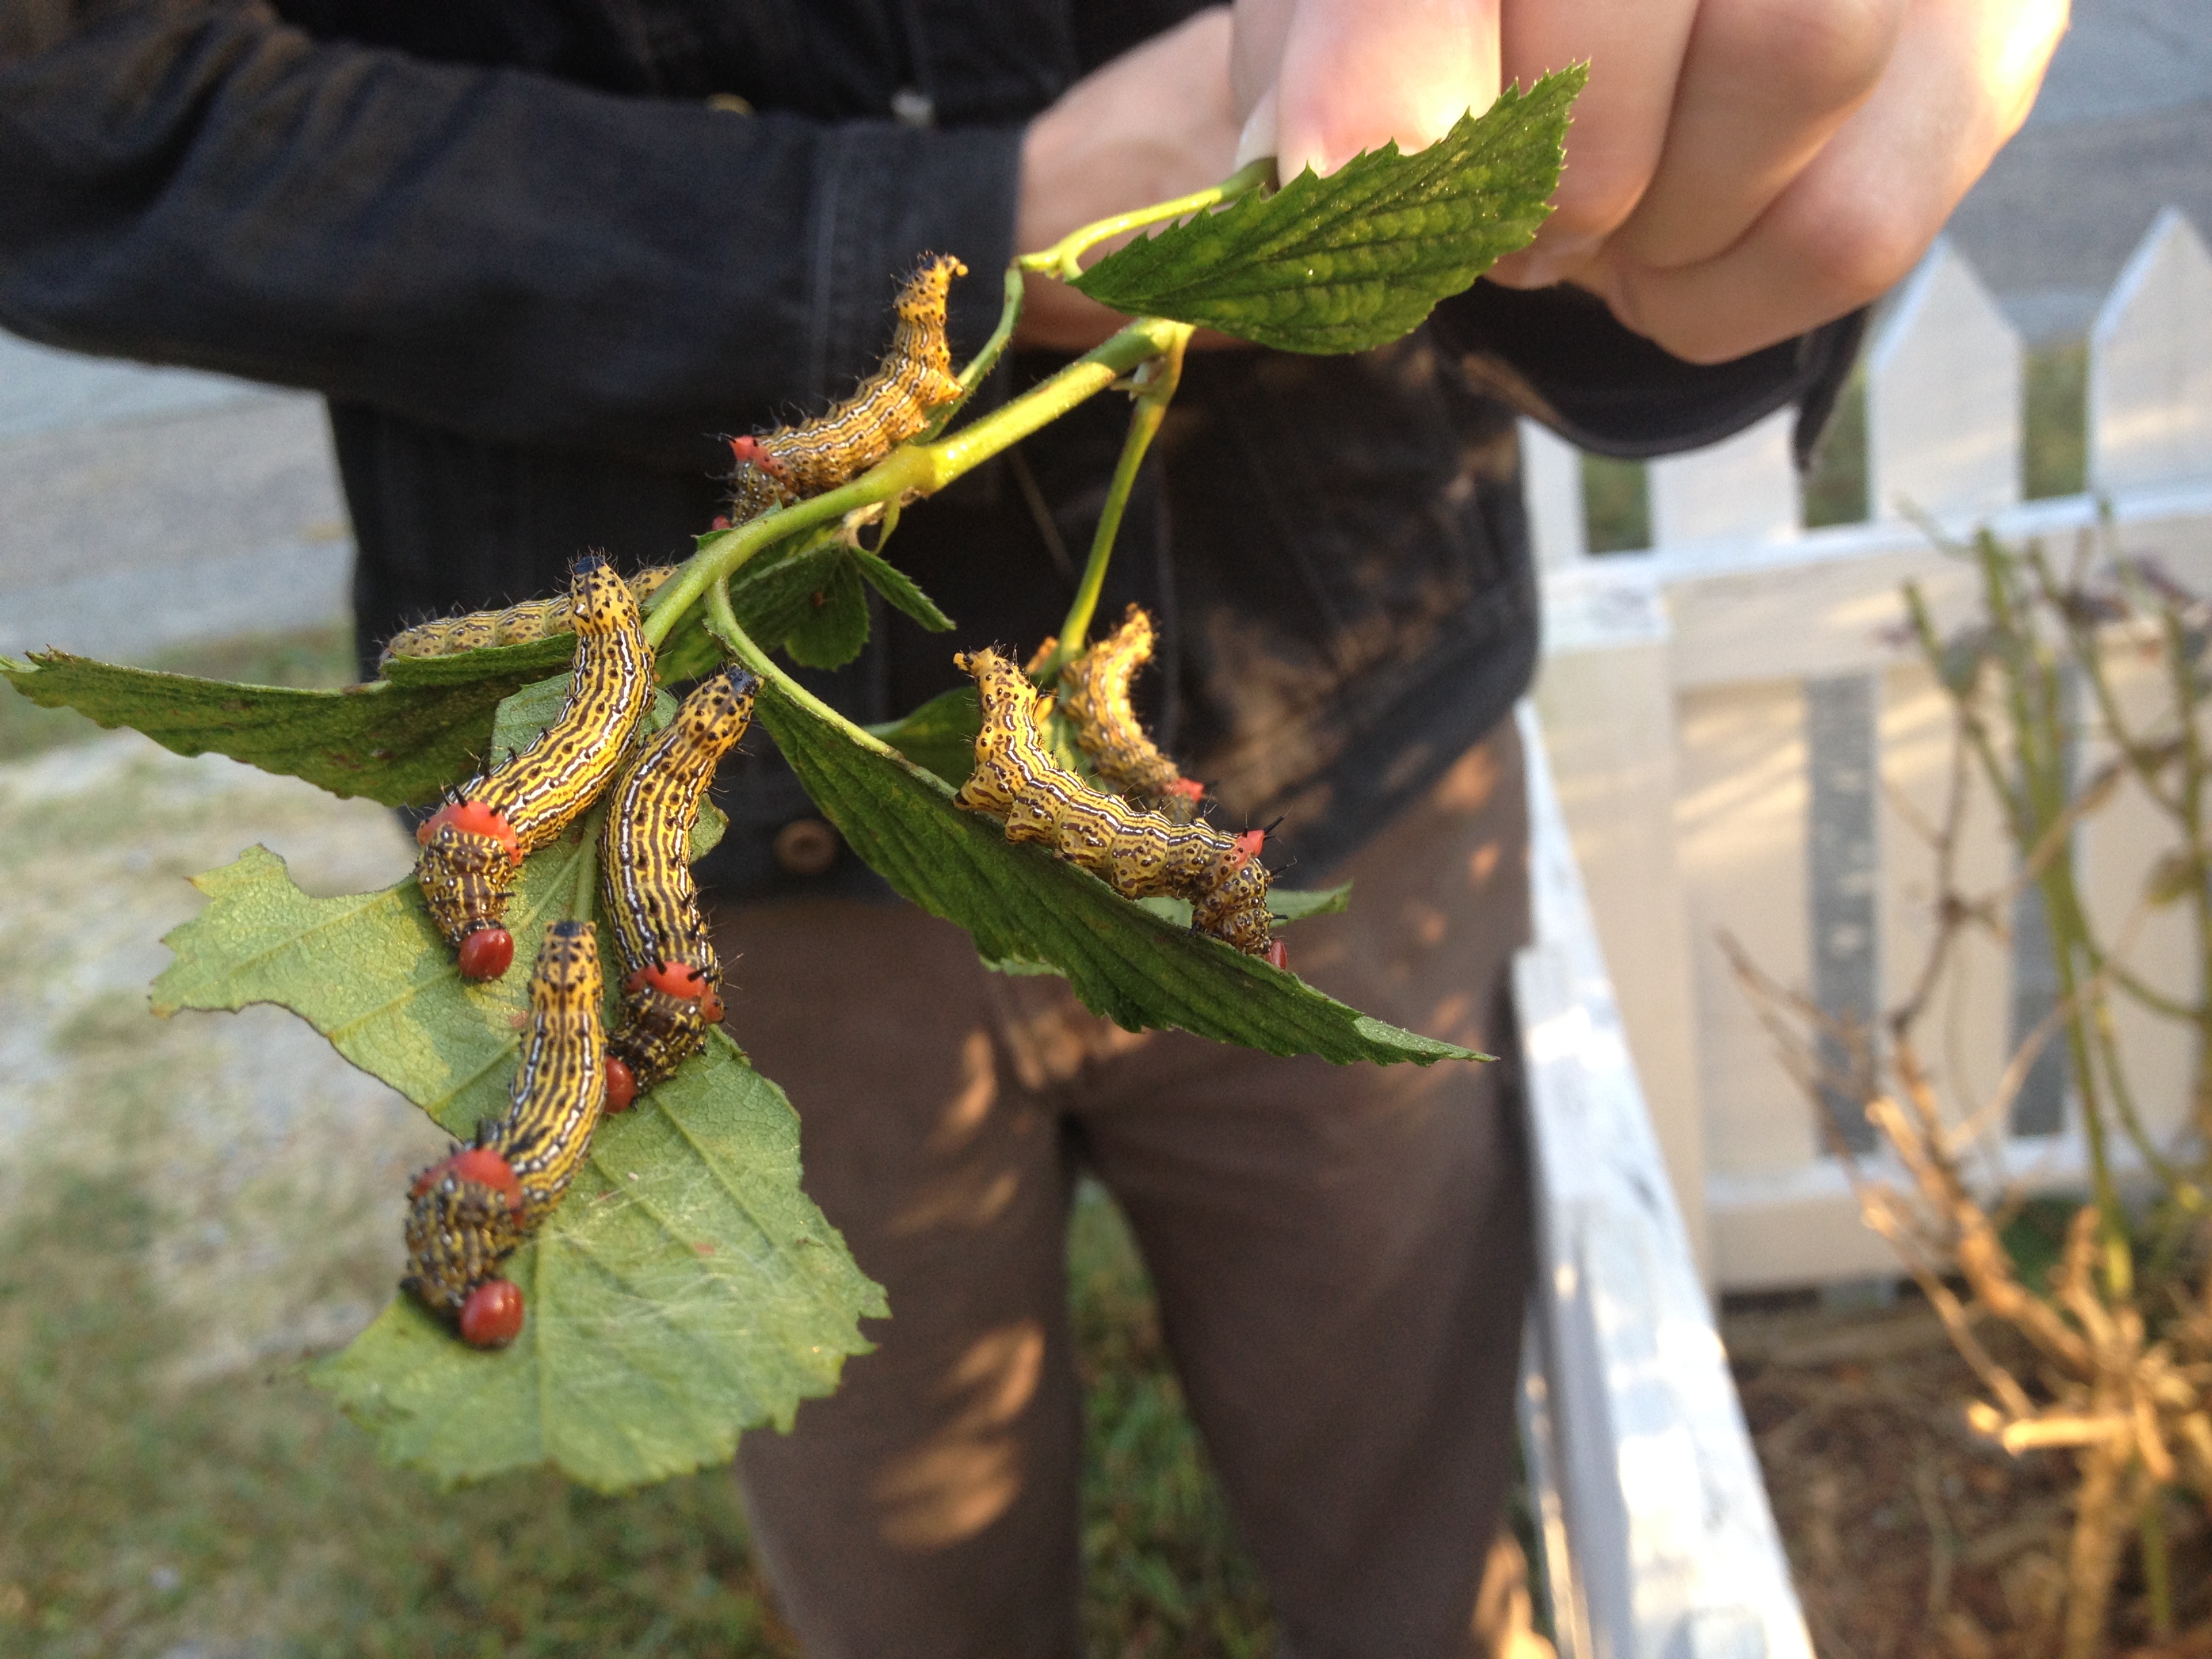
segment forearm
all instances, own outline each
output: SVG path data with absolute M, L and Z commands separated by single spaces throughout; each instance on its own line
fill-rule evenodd
M 618 97 L 534 74 L 444 64 L 307 37 L 255 4 L 131 7 L 82 22 L 51 6 L 8 27 L 0 62 L 0 323 L 52 343 L 197 366 L 317 389 L 491 440 L 618 451 L 682 465 L 700 454 L 702 434 L 755 420 L 784 400 L 835 390 L 879 348 L 896 281 L 925 248 L 953 252 L 987 272 L 1012 254 L 1018 131 L 918 131 L 890 123 L 735 116 L 686 101 Z M 979 340 L 996 313 L 995 284 L 969 284 L 955 328 Z

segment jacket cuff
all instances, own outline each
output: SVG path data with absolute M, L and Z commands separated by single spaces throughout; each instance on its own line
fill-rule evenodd
M 1431 319 L 1440 343 L 1459 356 L 1470 378 L 1585 451 L 1625 459 L 1642 459 L 1699 447 L 1731 435 L 1784 406 L 1796 405 L 1792 450 L 1800 470 L 1806 468 L 1856 358 L 1869 313 L 1863 308 L 1796 337 L 1720 365 L 1691 365 L 1623 326 L 1597 297 L 1568 285 L 1525 292 L 1479 281 L 1473 289 L 1439 305 Z
M 925 254 L 956 254 L 969 269 L 951 291 L 949 329 L 956 363 L 974 354 L 995 328 L 1004 301 L 1000 276 L 1012 258 L 1021 144 L 1019 126 L 924 130 L 892 123 L 848 122 L 829 128 L 821 144 L 807 223 L 809 337 L 802 359 L 802 381 L 792 392 L 815 401 L 843 394 L 877 363 L 888 343 L 890 301 Z

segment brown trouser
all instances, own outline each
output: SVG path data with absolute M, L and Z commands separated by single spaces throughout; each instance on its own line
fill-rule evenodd
M 889 1297 L 894 1316 L 871 1328 L 877 1351 L 848 1362 L 839 1393 L 801 1407 L 793 1434 L 748 1434 L 738 1460 L 757 1535 L 787 1613 L 813 1659 L 1066 1659 L 1079 1653 L 1079 1395 L 1072 1364 L 1063 1245 L 1074 1172 L 1091 1170 L 1125 1209 L 1158 1289 L 1165 1334 L 1195 1417 L 1279 1613 L 1285 1655 L 1418 1659 L 1471 1652 L 1470 1620 L 1511 1464 L 1512 1396 L 1530 1252 L 1525 1162 L 1508 1064 L 1336 1067 L 1217 1045 L 1178 1033 L 1128 1034 L 1085 1012 L 1058 977 L 1004 977 L 981 969 L 964 932 L 908 908 L 821 900 L 727 910 L 720 945 L 732 965 L 732 1024 L 762 1071 L 787 1088 L 802 1118 L 806 1187 Z M 1425 801 L 1352 861 L 1352 910 L 1300 923 L 1285 934 L 1297 971 L 1334 995 L 1408 1028 L 1510 1055 L 1509 960 L 1526 932 L 1525 826 L 1518 742 L 1509 723 L 1461 760 Z

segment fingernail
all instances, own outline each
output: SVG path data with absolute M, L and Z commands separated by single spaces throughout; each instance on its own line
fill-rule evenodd
M 1275 155 L 1277 142 L 1277 101 L 1275 89 L 1272 85 L 1261 94 L 1242 130 L 1232 167 L 1232 173 L 1257 159 Z

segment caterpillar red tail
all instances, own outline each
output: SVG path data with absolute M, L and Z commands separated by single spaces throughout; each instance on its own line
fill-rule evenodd
M 653 656 L 631 590 L 604 560 L 592 556 L 577 562 L 569 600 L 578 641 L 572 684 L 561 714 L 522 752 L 465 786 L 453 800 L 419 827 L 417 878 L 433 922 L 459 953 L 461 971 L 471 979 L 499 978 L 511 963 L 514 943 L 500 921 L 523 860 L 555 838 L 601 794 L 619 767 L 651 702 L 654 681 Z
M 548 927 L 531 977 L 531 1027 L 503 1116 L 481 1127 L 475 1142 L 416 1176 L 405 1228 L 409 1268 L 401 1285 L 435 1312 L 453 1320 L 474 1346 L 501 1346 L 520 1329 L 523 1305 L 519 1288 L 495 1276 L 499 1265 L 556 1206 L 580 1168 L 605 1097 L 605 1052 L 599 1013 L 604 988 L 593 927 L 589 922 L 561 920 Z
M 889 354 L 852 396 L 816 420 L 732 441 L 736 463 L 730 520 L 735 524 L 837 487 L 873 465 L 898 445 L 925 428 L 936 411 L 961 396 L 946 338 L 947 296 L 951 278 L 968 274 L 966 266 L 951 256 L 933 256 L 908 279 L 896 302 L 897 322 Z
M 1155 636 L 1150 616 L 1133 602 L 1117 631 L 1098 641 L 1060 670 L 1061 711 L 1101 781 L 1118 793 L 1151 807 L 1176 823 L 1190 823 L 1204 794 L 1203 786 L 1182 776 L 1173 761 L 1158 750 L 1137 719 L 1128 695 L 1131 678 L 1152 657 Z
M 982 706 L 974 771 L 954 799 L 957 805 L 1003 819 L 1008 841 L 1042 841 L 1060 856 L 1097 874 L 1127 898 L 1169 895 L 1191 902 L 1194 930 L 1282 967 L 1284 962 L 1266 904 L 1270 875 L 1258 857 L 1265 831 L 1228 836 L 1200 823 L 1178 823 L 1095 787 L 1056 763 L 1039 730 L 1042 698 L 1018 666 L 993 650 L 955 657 L 956 665 L 975 678 Z
M 602 893 L 623 971 L 622 1022 L 610 1041 L 610 1109 L 620 1110 L 704 1046 L 709 1029 L 720 1021 L 720 966 L 698 908 L 689 860 L 690 833 L 702 799 L 721 757 L 741 738 L 750 722 L 758 682 L 750 672 L 732 665 L 696 687 L 668 727 L 642 748 L 616 787 L 600 842 Z
M 565 595 L 527 601 L 495 611 L 482 611 L 428 622 L 397 633 L 383 646 L 379 667 L 396 658 L 417 659 L 449 656 L 486 647 L 517 644 L 574 630 L 571 596 Z M 628 578 L 628 587 L 641 607 L 675 574 L 678 567 L 672 565 L 643 568 Z

